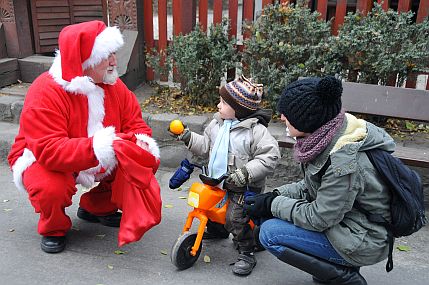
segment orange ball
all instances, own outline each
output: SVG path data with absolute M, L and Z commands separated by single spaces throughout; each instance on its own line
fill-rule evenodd
M 184 126 L 182 122 L 180 120 L 176 119 L 171 122 L 169 127 L 170 131 L 174 134 L 179 135 L 184 131 Z

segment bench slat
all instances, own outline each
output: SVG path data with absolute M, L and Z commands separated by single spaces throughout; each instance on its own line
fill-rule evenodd
M 343 82 L 343 93 L 342 98 L 343 106 L 346 111 L 358 113 L 376 115 L 421 121 L 429 122 L 429 91 L 406 88 L 400 88 L 388 86 L 383 86 L 359 83 Z
M 408 147 L 396 146 L 395 150 L 396 151 L 392 154 L 402 160 L 405 164 L 418 167 L 429 168 L 429 150 L 412 148 Z M 277 140 L 280 147 L 292 148 L 295 143 L 295 141 L 292 137 L 282 136 Z
M 429 150 L 425 149 L 420 149 L 407 147 L 397 146 L 396 145 L 395 152 L 392 154 L 396 157 L 400 159 L 406 164 L 412 166 L 420 167 L 429 168 Z

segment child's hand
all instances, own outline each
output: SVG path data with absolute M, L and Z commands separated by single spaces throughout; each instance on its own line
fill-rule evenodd
M 233 184 L 238 187 L 242 187 L 248 184 L 248 172 L 245 166 L 241 168 L 236 170 L 230 174 L 226 181 L 229 184 Z
M 180 134 L 174 134 L 168 127 L 168 131 L 171 137 L 172 137 L 179 141 L 183 141 L 186 145 L 188 145 L 191 137 L 191 132 L 186 124 L 185 126 L 184 124 L 184 129 L 182 133 Z

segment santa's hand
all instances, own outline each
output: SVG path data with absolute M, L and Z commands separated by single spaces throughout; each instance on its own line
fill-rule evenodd
M 138 139 L 137 140 L 136 144 L 141 148 L 149 152 L 149 147 L 148 143 L 142 141 Z

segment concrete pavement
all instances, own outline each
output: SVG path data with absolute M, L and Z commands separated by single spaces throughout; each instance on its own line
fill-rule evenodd
M 255 253 L 258 263 L 252 274 L 247 277 L 238 277 L 233 275 L 229 264 L 235 261 L 236 254 L 231 240 L 204 242 L 201 256 L 192 268 L 179 272 L 170 261 L 170 249 L 180 233 L 190 208 L 182 197 L 187 195 L 188 186 L 196 179 L 196 175 L 182 187 L 182 191 L 168 189 L 168 181 L 175 169 L 163 168 L 158 171 L 157 178 L 162 188 L 163 208 L 163 218 L 161 224 L 149 231 L 140 241 L 120 248 L 126 254 L 118 255 L 113 252 L 117 249 L 117 229 L 89 223 L 78 219 L 76 213 L 80 191 L 75 195 L 73 205 L 66 210 L 73 222 L 73 228 L 68 235 L 68 242 L 65 252 L 58 254 L 46 254 L 40 250 L 40 237 L 36 231 L 38 217 L 31 206 L 25 194 L 19 193 L 12 183 L 11 173 L 6 165 L 0 163 L 0 284 L 56 284 L 102 284 L 106 285 L 127 284 L 303 284 L 313 284 L 311 276 L 279 261 L 267 252 Z M 394 270 L 390 273 L 385 273 L 385 262 L 362 268 L 362 273 L 370 284 L 384 284 L 395 285 L 404 284 L 425 285 L 429 283 L 429 226 L 410 237 L 398 239 L 395 245 L 405 245 L 410 247 L 410 252 L 394 250 Z M 206 254 L 211 258 L 210 263 L 205 263 L 203 258 Z M 173 205 L 168 209 L 164 205 Z

